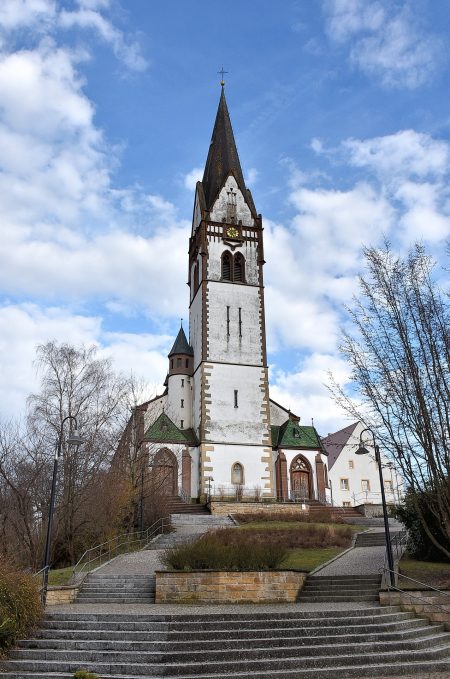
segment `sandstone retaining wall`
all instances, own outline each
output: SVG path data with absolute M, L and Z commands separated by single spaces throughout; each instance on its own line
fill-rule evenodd
M 296 571 L 254 571 L 244 572 L 212 570 L 208 571 L 156 571 L 156 593 L 155 600 L 157 604 L 172 603 L 219 604 L 228 603 L 232 604 L 241 603 L 272 603 L 295 602 L 306 578 L 306 574 Z
M 291 514 L 293 513 L 304 514 L 309 512 L 309 506 L 298 503 L 278 503 L 256 502 L 238 502 L 212 501 L 210 506 L 211 514 L 218 515 L 240 514 L 271 513 L 278 514 L 287 513 Z
M 447 630 L 450 630 L 450 596 L 444 596 L 430 593 L 429 591 L 394 592 L 380 591 L 380 601 L 381 605 L 398 605 L 404 610 L 411 611 L 427 618 L 433 622 L 437 622 L 444 623 Z

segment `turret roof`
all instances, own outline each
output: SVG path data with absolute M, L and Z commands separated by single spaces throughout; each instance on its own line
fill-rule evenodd
M 192 356 L 193 354 L 193 349 L 189 344 L 186 337 L 183 327 L 181 327 L 179 331 L 176 339 L 168 356 L 170 357 L 175 354 L 184 354 Z
M 234 176 L 239 187 L 252 212 L 256 217 L 256 212 L 251 194 L 246 188 L 235 141 L 223 87 L 222 90 L 206 163 L 202 182 L 207 210 L 211 210 L 213 204 L 230 173 Z

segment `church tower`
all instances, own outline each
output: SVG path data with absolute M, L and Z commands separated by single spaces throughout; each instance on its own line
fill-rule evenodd
M 216 487 L 221 486 L 227 490 L 240 485 L 257 489 L 264 496 L 274 496 L 274 488 L 265 329 L 263 272 L 264 259 L 262 218 L 256 211 L 250 191 L 246 188 L 234 137 L 222 82 L 222 90 L 202 182 L 197 183 L 189 249 L 190 327 L 190 346 L 193 350 L 192 381 L 193 392 L 192 425 L 199 443 L 199 482 L 201 492 L 205 492 L 210 478 Z

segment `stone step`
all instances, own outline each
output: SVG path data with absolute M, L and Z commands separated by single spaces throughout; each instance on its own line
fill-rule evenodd
M 229 660 L 205 659 L 203 653 L 200 662 L 191 661 L 182 663 L 158 662 L 103 662 L 95 660 L 83 660 L 83 668 L 99 674 L 103 677 L 107 674 L 151 677 L 160 675 L 182 677 L 239 676 L 243 668 L 242 648 L 237 648 Z M 445 660 L 450 663 L 450 646 L 446 644 L 427 650 L 404 650 L 392 652 L 389 648 L 383 651 L 343 655 L 309 655 L 301 656 L 301 669 L 320 669 L 341 664 L 350 667 L 363 667 L 369 665 L 395 665 L 403 670 L 404 663 L 432 663 L 437 660 Z M 300 656 L 296 653 L 278 653 L 277 657 L 266 657 L 259 659 L 245 659 L 245 674 L 275 677 L 275 672 L 291 670 L 298 670 Z M 80 666 L 80 660 L 8 660 L 3 663 L 3 670 L 17 672 L 75 672 Z
M 107 649 L 65 649 L 23 648 L 11 651 L 10 655 L 11 659 L 30 660 L 45 660 L 124 663 L 151 663 L 158 662 L 173 663 L 202 662 L 205 657 L 205 648 L 176 650 L 170 645 L 164 649 L 140 649 L 124 650 L 119 648 Z M 315 644 L 313 649 L 310 643 L 303 645 L 294 640 L 282 647 L 265 644 L 255 648 L 240 648 L 240 644 L 235 644 L 233 648 L 223 649 L 216 649 L 214 653 L 214 661 L 229 661 L 238 652 L 240 660 L 245 662 L 250 661 L 283 657 L 287 654 L 302 659 L 316 653 L 322 656 L 331 655 L 335 656 L 352 655 L 354 650 L 354 644 L 344 643 L 342 637 L 340 642 L 332 646 L 327 643 L 321 645 Z M 387 642 L 362 642 L 358 644 L 358 655 L 380 652 L 385 652 L 387 648 L 392 653 L 396 651 L 403 652 L 408 650 L 415 651 L 426 648 L 448 644 L 450 649 L 450 634 L 443 632 L 432 636 L 418 637 L 413 640 L 402 640 Z
M 321 583 L 316 580 L 311 580 L 307 579 L 303 587 L 302 592 L 306 589 L 325 590 L 355 590 L 353 591 L 373 589 L 374 590 L 379 590 L 381 583 L 377 582 L 372 583 L 368 582 L 355 583 L 349 582 L 342 583 L 328 582 Z
M 229 639 L 218 639 L 195 641 L 191 640 L 179 641 L 172 640 L 169 633 L 164 639 L 150 639 L 126 640 L 122 637 L 116 640 L 111 640 L 92 639 L 92 635 L 85 639 L 61 639 L 36 637 L 32 639 L 20 642 L 20 648 L 79 650 L 124 650 L 128 651 L 153 650 L 161 651 L 167 648 L 167 641 L 170 640 L 170 649 L 175 650 L 202 650 L 206 652 L 230 648 L 234 648 L 241 638 L 238 634 Z M 346 634 L 345 639 L 346 643 L 355 645 L 366 642 L 397 642 L 419 637 L 423 638 L 436 635 L 445 631 L 444 625 L 432 625 L 426 624 L 421 627 L 415 627 L 401 631 L 383 632 L 376 633 L 372 631 L 365 634 Z M 300 645 L 322 645 L 338 643 L 342 641 L 342 634 L 317 635 L 300 638 L 279 636 L 258 637 L 245 640 L 247 648 L 257 648 L 262 644 L 274 647 L 281 647 L 290 646 L 294 642 Z

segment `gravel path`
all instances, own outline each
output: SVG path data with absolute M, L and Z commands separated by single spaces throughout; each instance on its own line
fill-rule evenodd
M 330 564 L 314 574 L 318 577 L 348 575 L 379 575 L 385 559 L 385 545 L 382 546 L 353 548 L 345 553 Z
M 162 566 L 160 560 L 161 550 L 144 550 L 118 556 L 109 563 L 95 571 L 100 575 L 143 575 L 152 574 Z

